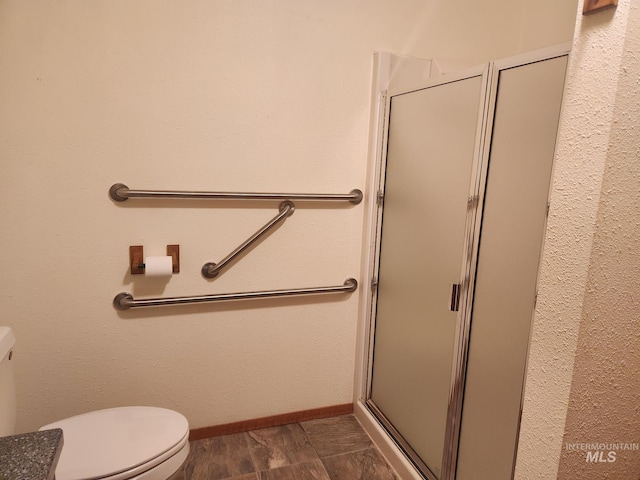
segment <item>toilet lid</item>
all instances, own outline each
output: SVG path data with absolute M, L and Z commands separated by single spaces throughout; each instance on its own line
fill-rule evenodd
M 41 430 L 59 428 L 63 430 L 63 448 L 56 470 L 56 478 L 60 480 L 96 479 L 115 475 L 151 462 L 150 467 L 159 462 L 154 461 L 165 454 L 169 456 L 173 454 L 172 450 L 178 450 L 188 439 L 188 422 L 184 416 L 172 410 L 154 407 L 121 407 L 92 412 L 72 417 L 44 426 Z

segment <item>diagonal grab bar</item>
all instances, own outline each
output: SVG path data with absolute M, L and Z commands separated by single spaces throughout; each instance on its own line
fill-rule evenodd
M 119 310 L 126 310 L 132 308 L 173 305 L 228 301 L 265 298 L 274 297 L 295 296 L 354 292 L 358 286 L 357 280 L 353 278 L 347 278 L 342 286 L 334 286 L 310 288 L 304 288 L 284 290 L 258 291 L 250 292 L 178 297 L 140 299 L 136 300 L 130 293 L 121 293 L 116 296 L 113 301 L 114 307 Z
M 111 186 L 109 193 L 111 197 L 114 201 L 123 202 L 131 198 L 170 198 L 193 199 L 215 199 L 238 200 L 289 200 L 312 201 L 347 201 L 353 204 L 359 204 L 363 198 L 363 194 L 361 190 L 355 188 L 346 194 L 321 194 L 299 193 L 286 193 L 226 192 L 186 191 L 144 190 L 134 190 L 130 189 L 124 184 L 118 183 Z
M 279 207 L 279 213 L 271 220 L 217 264 L 212 262 L 205 263 L 201 270 L 203 276 L 207 278 L 215 278 L 225 266 L 278 224 L 294 213 L 295 207 L 293 203 L 289 201 L 283 201 Z

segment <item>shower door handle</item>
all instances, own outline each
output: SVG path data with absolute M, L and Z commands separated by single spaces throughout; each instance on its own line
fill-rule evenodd
M 461 284 L 451 284 L 451 293 L 449 305 L 449 310 L 456 313 L 459 309 Z

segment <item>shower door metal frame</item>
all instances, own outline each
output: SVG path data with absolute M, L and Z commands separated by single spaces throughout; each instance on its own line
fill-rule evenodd
M 369 330 L 366 384 L 362 401 L 376 419 L 422 475 L 429 480 L 453 480 L 455 476 L 467 359 L 474 283 L 481 221 L 486 181 L 491 130 L 495 93 L 493 78 L 494 65 L 490 64 L 439 77 L 419 88 L 406 91 L 387 91 L 383 96 L 384 108 L 379 119 L 382 136 L 376 168 L 377 199 L 376 218 L 373 228 L 375 241 L 374 256 L 370 272 L 371 284 L 371 296 L 368 317 Z M 377 297 L 377 282 L 379 271 L 384 196 L 391 100 L 395 96 L 442 85 L 474 77 L 481 77 L 480 103 L 472 164 L 472 172 L 468 198 L 463 260 L 461 268 L 459 309 L 456 316 L 456 336 L 454 342 L 454 356 L 452 364 L 446 429 L 442 462 L 442 475 L 438 478 L 429 468 L 384 415 L 371 398 Z

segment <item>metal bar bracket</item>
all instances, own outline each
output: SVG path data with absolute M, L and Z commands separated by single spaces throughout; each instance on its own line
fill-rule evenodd
M 246 192 L 218 192 L 196 191 L 176 191 L 154 190 L 133 190 L 120 182 L 111 186 L 109 190 L 109 195 L 114 201 L 123 202 L 131 198 L 170 198 L 193 199 L 249 200 L 266 200 L 327 201 L 347 201 L 353 204 L 359 204 L 363 198 L 363 194 L 361 190 L 355 188 L 346 194 L 320 194 L 298 193 L 268 193 Z
M 132 308 L 203 303 L 221 302 L 254 299 L 260 299 L 276 297 L 298 296 L 343 293 L 352 293 L 357 289 L 358 283 L 356 279 L 352 278 L 347 278 L 342 286 L 335 286 L 281 290 L 260 291 L 236 293 L 191 296 L 139 299 L 134 299 L 130 293 L 123 292 L 115 296 L 113 303 L 114 307 L 119 310 L 126 310 Z
M 218 263 L 209 262 L 204 264 L 201 270 L 202 275 L 206 278 L 216 278 L 223 268 L 262 237 L 270 230 L 290 216 L 294 213 L 295 207 L 293 203 L 289 201 L 283 201 L 280 205 L 278 214 L 266 224 Z

